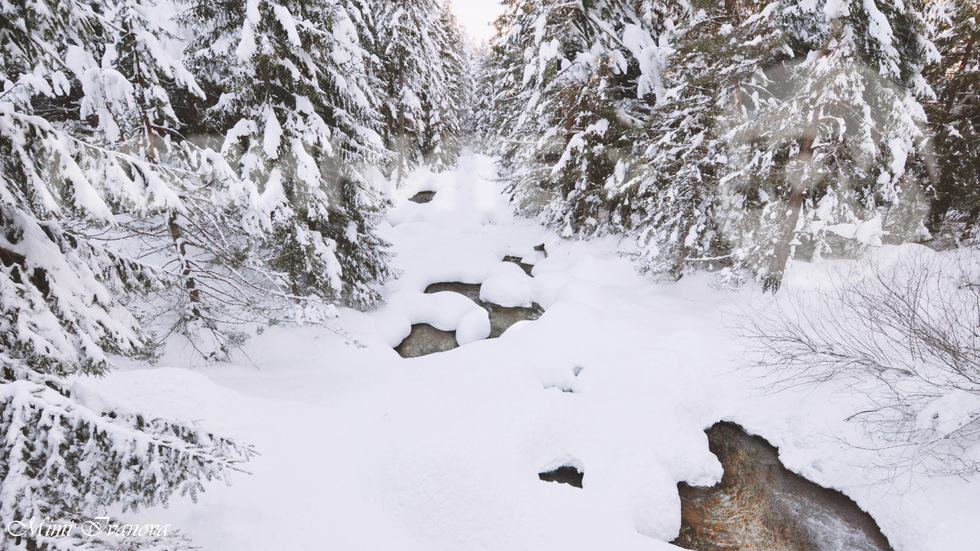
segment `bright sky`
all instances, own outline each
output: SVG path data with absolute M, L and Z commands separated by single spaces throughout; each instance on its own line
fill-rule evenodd
M 476 41 L 488 40 L 493 34 L 492 22 L 499 16 L 503 9 L 498 0 L 452 0 L 454 11 L 462 25 L 466 27 L 469 34 Z

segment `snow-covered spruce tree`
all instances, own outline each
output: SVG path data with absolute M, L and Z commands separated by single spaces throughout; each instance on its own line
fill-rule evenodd
M 114 67 L 134 86 L 128 116 L 114 117 L 128 150 L 152 164 L 154 170 L 145 172 L 152 186 L 173 191 L 164 203 L 140 211 L 122 220 L 120 230 L 114 233 L 142 243 L 144 252 L 156 249 L 164 259 L 159 275 L 163 284 L 154 294 L 153 300 L 163 312 L 162 316 L 145 316 L 157 331 L 156 342 L 163 342 L 173 333 L 182 334 L 207 359 L 224 358 L 242 338 L 241 326 L 248 299 L 238 299 L 237 289 L 247 287 L 232 268 L 237 263 L 231 259 L 237 251 L 231 246 L 236 240 L 218 209 L 211 179 L 218 173 L 226 180 L 233 177 L 232 171 L 213 151 L 200 149 L 185 139 L 182 122 L 177 119 L 171 96 L 201 99 L 204 95 L 191 74 L 170 54 L 181 50 L 177 39 L 162 27 L 173 22 L 156 20 L 147 6 L 124 4 L 110 11 L 115 30 L 108 48 Z
M 732 171 L 719 180 L 721 199 L 717 222 L 736 255 L 765 280 L 768 289 L 778 289 L 786 266 L 798 247 L 808 247 L 813 255 L 845 252 L 848 246 L 877 245 L 888 232 L 897 240 L 913 239 L 921 231 L 924 209 L 916 213 L 922 171 L 921 152 L 925 119 L 919 99 L 931 93 L 921 74 L 929 44 L 924 34 L 924 20 L 911 3 L 884 1 L 818 3 L 812 6 L 787 2 L 773 4 L 756 17 L 769 18 L 783 31 L 785 49 L 793 51 L 793 58 L 764 68 L 729 92 L 730 108 L 723 121 Z
M 494 102 L 499 86 L 496 80 L 497 75 L 490 61 L 490 47 L 488 43 L 482 43 L 475 46 L 472 52 L 473 81 L 473 93 L 470 116 L 466 126 L 472 133 L 471 143 L 479 151 L 492 154 L 500 150 L 500 145 L 497 141 L 497 130 L 494 124 L 495 120 Z
M 654 74 L 657 26 L 661 23 L 661 7 L 652 2 L 630 2 L 612 0 L 588 3 L 542 1 L 510 2 L 506 14 L 497 22 L 498 34 L 493 43 L 488 63 L 496 90 L 490 115 L 517 200 L 529 212 L 541 211 L 543 218 L 568 233 L 592 234 L 607 229 L 611 221 L 607 189 L 624 178 L 630 146 L 626 136 L 638 123 L 636 116 L 653 97 L 658 79 Z
M 105 352 L 132 354 L 145 348 L 146 337 L 124 304 L 128 294 L 162 282 L 167 275 L 134 261 L 107 247 L 102 235 L 123 236 L 129 221 L 182 210 L 180 183 L 187 174 L 166 163 L 175 122 L 167 89 L 182 88 L 192 94 L 199 93 L 189 73 L 161 45 L 168 38 L 146 5 L 129 0 L 107 3 L 75 2 L 43 4 L 44 10 L 10 6 L 4 13 L 2 76 L 5 89 L 2 97 L 3 201 L 1 208 L 5 227 L 3 308 L 11 328 L 3 332 L 4 347 L 40 370 L 66 373 L 82 368 L 93 373 L 105 369 Z
M 973 0 L 957 0 L 952 2 L 930 3 L 928 20 L 934 27 L 934 39 L 941 54 L 941 61 L 928 65 L 925 75 L 936 94 L 935 98 L 924 103 L 932 131 L 932 151 L 936 161 L 933 179 L 935 197 L 928 228 L 942 237 L 977 239 L 978 235 L 977 221 L 980 217 L 980 108 L 980 36 L 977 31 L 980 20 L 980 2 Z
M 218 100 L 206 113 L 206 125 L 224 137 L 222 152 L 237 169 L 240 188 L 229 208 L 239 211 L 241 223 L 254 242 L 251 253 L 286 277 L 281 281 L 295 300 L 340 300 L 355 306 L 369 306 L 378 299 L 370 284 L 388 278 L 386 244 L 373 232 L 380 206 L 369 180 L 370 166 L 383 154 L 357 26 L 364 21 L 357 5 L 346 6 L 332 0 L 275 3 L 259 0 L 233 5 L 213 0 L 192 1 L 183 20 L 199 37 L 191 47 L 194 68 Z
M 921 14 L 905 4 L 886 2 L 847 3 L 735 2 L 692 4 L 691 18 L 680 27 L 665 78 L 668 91 L 653 114 L 645 172 L 621 193 L 627 204 L 622 220 L 633 221 L 652 267 L 677 272 L 700 261 L 719 259 L 753 269 L 771 290 L 778 288 L 787 263 L 801 244 L 813 254 L 841 251 L 850 244 L 880 243 L 883 223 L 899 238 L 914 237 L 921 225 L 916 181 L 924 166 L 919 156 L 924 116 L 918 99 L 930 93 L 920 74 L 928 47 Z M 912 214 L 899 220 L 895 213 L 904 210 Z
M 442 5 L 434 31 L 434 41 L 439 53 L 438 70 L 432 71 L 433 85 L 427 88 L 423 97 L 423 101 L 428 120 L 423 136 L 423 159 L 436 170 L 454 167 L 466 136 L 465 122 L 472 102 L 473 74 L 470 48 L 467 39 L 449 4 Z
M 477 128 L 480 135 L 485 138 L 487 152 L 504 155 L 512 147 L 501 142 L 509 132 L 508 124 L 517 121 L 516 115 L 521 109 L 520 99 L 523 80 L 524 53 L 530 46 L 527 36 L 523 36 L 524 27 L 518 25 L 518 21 L 529 19 L 536 3 L 514 0 L 502 0 L 504 11 L 494 22 L 495 34 L 479 54 L 479 65 L 477 87 L 477 108 L 480 115 Z
M 129 296 L 159 286 L 162 274 L 108 247 L 94 235 L 120 227 L 119 219 L 177 207 L 179 199 L 166 170 L 155 161 L 163 147 L 153 126 L 167 118 L 167 101 L 159 82 L 162 74 L 174 86 L 192 86 L 188 75 L 159 47 L 160 29 L 145 15 L 151 6 L 130 0 L 111 2 L 69 1 L 4 4 L 0 25 L 0 212 L 3 230 L 0 242 L 0 418 L 0 526 L 35 516 L 74 520 L 118 502 L 133 507 L 162 503 L 176 491 L 198 492 L 202 480 L 224 477 L 237 461 L 248 457 L 248 449 L 181 424 L 147 420 L 136 413 L 91 411 L 75 399 L 57 376 L 75 373 L 100 374 L 106 370 L 108 354 L 136 354 L 147 350 L 147 337 L 127 308 Z M 55 541 L 36 535 L 9 539 L 5 533 L 4 549 L 112 549 L 116 542 Z M 184 548 L 184 539 L 167 536 L 146 543 L 159 547 Z
M 726 243 L 718 232 L 715 211 L 718 200 L 718 182 L 727 171 L 726 140 L 718 122 L 725 108 L 726 95 L 756 71 L 788 55 L 782 51 L 780 33 L 759 16 L 747 21 L 765 6 L 766 2 L 693 2 L 687 10 L 670 6 L 671 35 L 661 38 L 671 44 L 671 53 L 664 63 L 660 92 L 646 126 L 632 135 L 636 150 L 635 168 L 623 184 L 614 189 L 612 203 L 623 229 L 637 236 L 641 253 L 640 264 L 645 270 L 677 277 L 707 258 L 723 260 L 727 253 Z
M 144 285 L 154 283 L 152 302 L 166 312 L 166 319 L 143 317 L 157 333 L 153 340 L 156 344 L 175 331 L 187 335 L 192 342 L 215 341 L 205 354 L 222 357 L 240 337 L 234 327 L 239 313 L 230 308 L 235 293 L 215 293 L 216 278 L 215 264 L 229 264 L 228 233 L 220 224 L 208 223 L 221 216 L 214 211 L 210 187 L 200 161 L 205 160 L 214 173 L 215 155 L 193 148 L 184 139 L 171 100 L 171 95 L 203 96 L 194 79 L 172 53 L 175 39 L 163 28 L 166 23 L 155 18 L 152 4 L 124 1 L 105 4 L 79 4 L 68 9 L 66 15 L 84 20 L 77 25 L 91 25 L 85 36 L 55 36 L 47 54 L 58 56 L 60 49 L 69 68 L 71 92 L 50 97 L 41 94 L 32 97 L 33 112 L 44 114 L 68 137 L 79 173 L 95 185 L 112 214 L 93 225 L 94 218 L 78 209 L 69 187 L 65 196 L 69 209 L 52 215 L 71 221 L 71 232 L 85 244 L 120 258 L 121 254 L 106 247 L 124 240 L 129 246 L 138 241 L 146 241 L 161 260 L 153 270 L 130 262 L 127 269 L 141 271 Z M 109 293 L 121 297 L 128 291 L 112 272 L 112 261 L 100 261 L 97 276 L 112 284 Z M 52 182 L 64 177 L 56 170 L 41 176 Z M 207 240 L 207 246 L 190 247 L 194 240 Z M 129 318 L 142 341 L 146 334 Z M 115 316 L 124 321 L 129 313 Z M 111 349 L 126 354 L 127 349 Z M 73 272 L 84 274 L 77 266 Z
M 423 162 L 426 151 L 426 136 L 431 114 L 427 107 L 427 98 L 447 97 L 445 89 L 446 79 L 438 45 L 438 27 L 440 8 L 435 0 L 371 0 L 378 32 L 372 53 L 375 59 L 374 69 L 382 84 L 378 107 L 382 117 L 382 133 L 387 149 L 394 153 L 392 172 L 400 184 L 409 170 Z

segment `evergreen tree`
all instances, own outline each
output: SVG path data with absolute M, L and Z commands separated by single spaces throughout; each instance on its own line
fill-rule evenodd
M 935 196 L 928 229 L 939 234 L 948 234 L 954 239 L 977 238 L 977 222 L 980 218 L 980 100 L 980 39 L 977 28 L 980 17 L 980 4 L 974 0 L 958 0 L 953 2 L 931 3 L 928 20 L 933 26 L 936 45 L 942 57 L 927 67 L 926 77 L 936 94 L 934 99 L 924 103 L 933 133 L 932 146 L 935 162 L 932 178 Z
M 426 98 L 437 98 L 443 95 L 446 81 L 438 46 L 438 19 L 439 7 L 435 0 L 372 0 L 378 29 L 374 55 L 378 59 L 375 69 L 383 87 L 380 95 L 383 135 L 386 147 L 394 153 L 394 173 L 398 182 L 403 180 L 411 168 L 422 163 L 426 148 L 425 136 L 429 130 L 431 104 L 427 109 Z
M 0 432 L 6 436 L 0 444 L 0 519 L 5 529 L 3 548 L 13 551 L 36 550 L 44 551 L 193 549 L 187 540 L 171 529 L 142 534 L 101 529 L 91 538 L 85 534 L 97 531 L 90 527 L 83 530 L 84 523 L 98 522 L 103 529 L 109 522 L 118 526 L 122 522 L 104 517 L 107 506 L 120 505 L 126 510 L 167 504 L 174 494 L 188 495 L 195 500 L 205 481 L 219 479 L 230 483 L 230 472 L 239 470 L 237 464 L 253 455 L 251 448 L 189 425 L 151 418 L 119 408 L 95 410 L 80 402 L 59 379 L 38 374 L 14 359 L 0 354 Z M 70 534 L 52 533 L 39 524 L 46 519 L 48 523 L 76 523 Z M 19 529 L 15 521 L 30 525 L 32 518 L 39 530 Z
M 423 158 L 436 170 L 454 167 L 467 132 L 464 126 L 472 99 L 472 78 L 471 53 L 466 37 L 448 3 L 442 6 L 435 27 L 435 41 L 438 52 L 438 71 L 432 71 L 433 84 L 424 93 L 424 106 L 428 115 L 428 121 L 423 138 Z
M 792 59 L 769 63 L 729 92 L 740 102 L 725 116 L 731 171 L 718 182 L 724 208 L 719 210 L 719 223 L 737 256 L 765 280 L 767 288 L 778 289 L 786 266 L 798 247 L 809 247 L 815 254 L 844 252 L 849 245 L 880 245 L 886 232 L 905 239 L 914 238 L 922 229 L 921 211 L 916 218 L 915 205 L 919 196 L 917 158 L 921 152 L 925 118 L 918 98 L 930 93 L 921 75 L 927 46 L 923 18 L 909 3 L 868 1 L 801 5 L 794 3 L 775 4 L 760 13 L 782 31 L 785 42 L 772 45 L 794 54 Z M 912 220 L 902 216 L 886 227 L 888 213 L 911 208 Z M 757 39 L 759 35 L 753 32 L 745 38 Z
M 92 411 L 71 395 L 57 375 L 104 373 L 109 353 L 134 355 L 147 350 L 148 339 L 129 309 L 129 299 L 138 292 L 159 288 L 166 278 L 160 271 L 130 258 L 100 237 L 124 231 L 126 220 L 182 209 L 174 168 L 164 164 L 173 114 L 166 86 L 180 86 L 192 94 L 199 92 L 188 72 L 161 46 L 168 36 L 150 14 L 152 5 L 130 0 L 103 2 L 71 0 L 5 4 L 0 19 L 0 193 L 0 219 L 4 228 L 0 246 L 0 432 L 6 436 L 0 448 L 0 525 L 36 516 L 73 520 L 101 512 L 112 503 L 135 507 L 164 503 L 176 491 L 196 493 L 204 480 L 223 477 L 250 453 L 246 447 L 177 423 L 147 420 L 135 412 Z M 11 549 L 56 549 L 113 548 L 119 541 L 67 541 L 31 534 L 5 540 Z M 132 549 L 146 545 L 176 549 L 187 547 L 184 539 L 163 535 L 147 542 L 122 542 Z
M 687 268 L 707 263 L 750 267 L 772 289 L 778 288 L 787 263 L 801 245 L 811 253 L 842 252 L 854 244 L 877 244 L 889 232 L 897 238 L 914 238 L 922 226 L 917 180 L 922 170 L 922 108 L 918 99 L 930 93 L 920 74 L 928 44 L 921 14 L 901 3 L 818 3 L 811 6 L 788 2 L 694 3 L 670 39 L 674 47 L 664 75 L 664 92 L 650 117 L 649 129 L 636 139 L 645 152 L 633 179 L 616 191 L 615 206 L 625 230 L 638 234 L 648 268 L 679 274 Z
M 467 124 L 472 133 L 471 139 L 473 144 L 479 151 L 491 154 L 496 153 L 500 148 L 495 138 L 498 134 L 494 124 L 497 114 L 494 108 L 495 102 L 500 84 L 491 61 L 490 47 L 488 43 L 482 43 L 474 48 L 472 52 L 473 84 L 473 94 L 471 108 Z
M 210 0 L 193 3 L 184 21 L 199 34 L 193 49 L 194 67 L 213 89 L 220 90 L 219 102 L 208 110 L 206 119 L 212 129 L 225 136 L 221 152 L 234 162 L 241 182 L 228 208 L 238 209 L 244 229 L 259 244 L 259 264 L 266 264 L 283 275 L 279 282 L 293 299 L 311 297 L 361 306 L 371 305 L 379 298 L 369 285 L 388 278 L 386 245 L 373 232 L 380 205 L 369 181 L 370 165 L 377 159 L 381 145 L 357 27 L 346 8 L 333 1 L 272 3 L 259 0 L 236 6 Z M 353 11 L 361 23 L 364 13 Z
M 0 98 L 0 148 L 2 156 L 0 216 L 4 226 L 1 307 L 4 314 L 3 349 L 42 370 L 67 374 L 80 368 L 93 373 L 105 369 L 106 352 L 132 354 L 144 349 L 146 342 L 137 321 L 125 307 L 126 296 L 159 282 L 158 273 L 110 249 L 92 234 L 120 226 L 115 214 L 125 212 L 138 216 L 157 210 L 175 208 L 180 204 L 169 170 L 154 161 L 163 145 L 156 130 L 171 113 L 161 82 L 162 77 L 193 90 L 193 78 L 158 45 L 163 33 L 135 2 L 126 0 L 105 5 L 76 0 L 43 4 L 44 9 L 12 6 L 5 10 L 0 37 L 0 74 L 5 90 Z
M 242 284 L 231 284 L 227 268 L 234 264 L 228 243 L 234 239 L 217 209 L 209 178 L 219 173 L 226 179 L 233 177 L 230 168 L 213 151 L 199 149 L 184 138 L 182 122 L 177 119 L 170 92 L 174 87 L 193 98 L 201 100 L 205 95 L 189 72 L 169 54 L 167 48 L 177 40 L 162 28 L 164 23 L 151 18 L 142 6 L 125 5 L 114 14 L 113 23 L 120 32 L 109 49 L 116 67 L 134 86 L 135 108 L 129 118 L 116 117 L 127 126 L 119 132 L 133 137 L 127 147 L 152 164 L 162 177 L 156 185 L 174 191 L 167 202 L 123 222 L 120 233 L 128 238 L 138 236 L 145 239 L 144 248 L 164 250 L 168 260 L 158 275 L 164 284 L 154 293 L 169 315 L 164 330 L 156 339 L 158 344 L 174 333 L 182 334 L 207 359 L 226 359 L 231 347 L 243 339 L 240 317 L 245 306 L 231 287 L 241 288 Z M 164 60 L 162 64 L 147 63 L 149 59 Z
M 581 5 L 567 2 L 532 1 L 508 3 L 508 11 L 497 21 L 498 35 L 492 45 L 489 63 L 496 88 L 491 115 L 505 164 L 509 170 L 517 198 L 528 211 L 541 211 L 547 221 L 563 228 L 567 236 L 577 232 L 590 234 L 607 230 L 612 222 L 609 207 L 609 189 L 623 182 L 630 145 L 626 137 L 640 122 L 637 117 L 651 101 L 659 81 L 654 34 L 662 22 L 659 7 L 651 2 L 628 3 L 612 0 Z
M 718 197 L 717 183 L 725 173 L 727 162 L 725 153 L 726 141 L 718 122 L 725 105 L 722 95 L 761 68 L 765 53 L 772 50 L 773 38 L 764 39 L 754 47 L 744 47 L 746 29 L 739 24 L 751 13 L 761 9 L 762 4 L 732 2 L 718 3 L 693 3 L 688 10 L 674 10 L 674 30 L 669 38 L 673 51 L 666 61 L 661 82 L 662 88 L 646 126 L 633 135 L 638 160 L 625 183 L 617 187 L 612 202 L 622 228 L 638 236 L 641 254 L 640 263 L 645 269 L 678 277 L 701 258 L 723 256 L 727 251 L 718 230 L 715 211 Z

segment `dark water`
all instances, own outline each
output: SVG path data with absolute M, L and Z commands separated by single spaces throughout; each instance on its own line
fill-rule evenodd
M 564 466 L 552 471 L 539 473 L 539 479 L 543 481 L 562 483 L 579 488 L 583 488 L 584 474 L 574 467 L 570 466 Z
M 530 264 L 524 263 L 522 258 L 514 256 L 505 256 L 502 261 L 506 262 L 513 263 L 519 266 L 528 276 L 532 275 L 532 271 L 534 266 Z
M 404 358 L 414 358 L 451 350 L 458 347 L 455 332 L 445 332 L 427 324 L 417 324 L 412 326 L 411 334 L 395 348 L 396 352 Z
M 508 329 L 520 321 L 539 319 L 544 312 L 543 308 L 536 304 L 529 307 L 505 307 L 480 300 L 480 285 L 452 282 L 429 285 L 425 292 L 430 294 L 440 292 L 454 292 L 467 297 L 488 311 L 491 327 L 490 338 L 498 338 Z M 395 349 L 403 358 L 412 358 L 451 350 L 458 347 L 454 332 L 441 331 L 427 324 L 417 324 L 412 327 L 412 333 Z
M 423 191 L 410 198 L 410 201 L 417 203 L 422 204 L 428 203 L 432 201 L 436 193 L 432 191 Z

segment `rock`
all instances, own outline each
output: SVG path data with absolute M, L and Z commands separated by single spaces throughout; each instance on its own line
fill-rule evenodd
M 786 469 L 779 460 L 777 449 L 760 437 L 749 435 L 738 425 L 722 421 L 707 431 L 710 449 L 718 458 L 724 468 L 724 475 L 720 484 L 710 488 L 693 487 L 683 483 L 678 485 L 682 503 L 682 525 L 680 536 L 672 543 L 683 548 L 705 551 L 761 550 L 772 551 L 891 551 L 890 544 L 872 517 L 842 493 L 822 487 Z
M 467 297 L 484 309 L 487 315 L 485 319 L 478 311 L 464 317 L 457 328 L 461 342 L 457 342 L 457 332 L 442 331 L 428 324 L 413 324 L 410 335 L 394 349 L 404 358 L 413 358 L 455 349 L 461 344 L 467 344 L 483 338 L 498 338 L 509 328 L 520 321 L 539 319 L 545 310 L 535 303 L 530 307 L 520 307 L 508 308 L 480 300 L 481 285 L 451 282 L 432 284 L 426 288 L 425 293 L 453 292 Z M 489 317 L 489 334 L 485 336 L 487 319 Z
M 509 307 L 530 307 L 536 295 L 536 288 L 533 277 L 529 276 L 516 264 L 508 263 L 502 263 L 483 281 L 480 291 L 480 297 L 484 302 Z
M 411 334 L 395 348 L 396 352 L 404 358 L 413 358 L 451 350 L 458 347 L 455 332 L 448 332 L 439 330 L 429 324 L 417 324 L 412 326 Z

